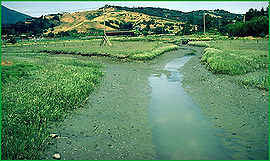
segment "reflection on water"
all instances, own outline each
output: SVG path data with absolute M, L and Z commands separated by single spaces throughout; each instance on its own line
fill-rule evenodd
M 188 159 L 230 159 L 230 153 L 222 147 L 221 142 L 215 134 L 219 132 L 211 128 L 211 124 L 205 119 L 200 109 L 194 105 L 189 95 L 187 95 L 181 85 L 181 75 L 177 70 L 186 63 L 192 56 L 185 56 L 187 57 L 178 58 L 166 64 L 165 69 L 170 71 L 172 75 L 168 77 L 164 74 L 159 77 L 153 74 L 149 79 L 152 90 L 151 94 L 151 99 L 149 105 L 149 115 L 152 126 L 154 140 L 157 147 L 159 159 L 175 159 L 179 160 Z

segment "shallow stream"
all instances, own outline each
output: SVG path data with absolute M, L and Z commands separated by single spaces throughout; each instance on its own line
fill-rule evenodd
M 213 125 L 204 116 L 199 108 L 193 103 L 191 98 L 185 91 L 181 84 L 182 76 L 178 69 L 191 59 L 193 56 L 186 56 L 177 58 L 165 65 L 164 70 L 168 71 L 172 74 L 151 75 L 149 80 L 152 90 L 150 94 L 151 98 L 149 104 L 149 116 L 152 128 L 152 133 L 157 150 L 158 155 L 158 159 L 166 159 L 181 160 L 198 159 L 202 160 L 215 159 L 231 159 L 229 151 L 224 148 L 217 134 L 223 132 L 211 127 Z

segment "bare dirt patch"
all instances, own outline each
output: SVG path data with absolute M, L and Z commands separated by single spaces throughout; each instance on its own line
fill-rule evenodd
M 8 61 L 1 61 L 1 66 L 10 66 L 14 64 L 13 62 L 6 60 Z

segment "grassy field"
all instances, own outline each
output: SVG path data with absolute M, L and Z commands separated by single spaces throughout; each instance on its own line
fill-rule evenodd
M 262 89 L 268 90 L 269 88 L 268 75 L 269 69 L 269 57 L 268 40 L 260 40 L 229 40 L 213 41 L 189 42 L 190 45 L 197 46 L 206 47 L 204 54 L 201 59 L 207 68 L 214 73 L 221 74 L 233 75 L 237 75 L 241 76 L 238 82 L 246 86 L 255 86 Z
M 98 86 L 100 78 L 103 74 L 100 69 L 102 66 L 96 63 L 81 61 L 68 57 L 58 57 L 43 53 L 33 53 L 21 50 L 16 50 L 13 48 L 2 48 L 2 75 L 1 80 L 2 86 L 1 93 L 2 97 L 1 101 L 2 113 L 2 139 L 1 146 L 2 159 L 39 159 L 39 155 L 46 146 L 48 137 L 50 133 L 49 129 L 54 125 L 55 121 L 60 120 L 65 116 L 68 111 L 82 106 L 92 91 Z
M 52 42 L 54 41 L 46 42 L 34 43 L 30 44 L 28 43 L 16 45 L 24 49 L 28 49 L 33 50 L 36 52 L 42 52 L 60 54 L 72 54 L 88 56 L 106 56 L 114 58 L 124 59 L 143 60 L 147 60 L 152 59 L 159 55 L 165 53 L 163 52 L 174 50 L 179 47 L 176 45 L 165 43 L 158 41 L 147 41 L 150 39 L 139 39 L 135 41 L 132 39 L 122 39 L 116 38 L 118 39 L 112 39 L 112 46 L 100 46 L 101 40 L 76 40 L 58 41 Z

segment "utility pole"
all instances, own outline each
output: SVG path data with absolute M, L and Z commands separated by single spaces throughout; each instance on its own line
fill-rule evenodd
M 245 13 L 243 16 L 243 21 L 245 24 Z
M 105 29 L 106 31 L 105 26 L 105 7 L 104 5 L 103 11 L 104 19 L 103 17 L 104 23 L 104 35 L 105 37 L 106 33 Z
M 102 42 L 101 41 L 100 46 L 104 45 L 104 46 L 108 44 L 109 46 L 113 46 L 112 45 L 107 36 L 106 33 L 105 18 L 105 8 L 106 4 L 103 8 L 103 13 L 104 17 L 103 15 L 104 27 L 104 34 Z
M 206 28 L 205 19 L 205 11 L 203 14 L 203 19 L 204 23 L 203 21 L 204 25 L 204 34 L 205 36 L 206 32 L 205 26 Z
M 162 26 L 162 33 L 164 36 L 164 23 Z

